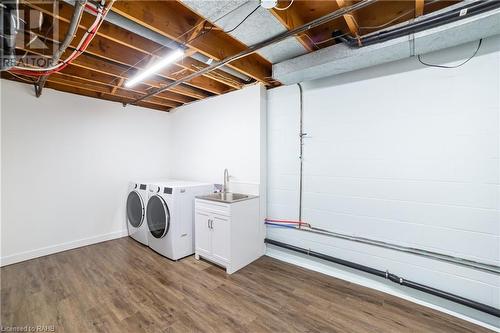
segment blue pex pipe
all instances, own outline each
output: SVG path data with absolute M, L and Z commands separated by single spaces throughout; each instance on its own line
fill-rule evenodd
M 293 225 L 281 224 L 272 223 L 268 222 L 265 222 L 266 225 L 277 226 L 275 227 L 291 228 L 295 229 L 297 228 Z

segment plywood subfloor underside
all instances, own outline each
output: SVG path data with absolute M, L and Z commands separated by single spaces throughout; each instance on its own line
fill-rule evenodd
M 166 259 L 127 237 L 7 266 L 1 269 L 1 326 L 54 325 L 57 332 L 239 332 L 487 332 L 482 328 L 461 320 L 389 295 L 278 261 L 266 256 L 229 277 L 224 271 L 203 261 L 196 261 L 192 256 L 177 263 Z

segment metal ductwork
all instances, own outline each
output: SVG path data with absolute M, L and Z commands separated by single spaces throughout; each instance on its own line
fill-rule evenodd
M 153 41 L 170 49 L 175 49 L 184 48 L 179 43 L 156 32 L 113 12 L 109 12 L 106 18 L 106 21 L 127 30 Z M 223 67 L 219 69 L 246 82 L 252 81 L 251 78 L 229 67 Z M 190 57 L 208 65 L 214 60 L 200 53 L 193 53 Z
M 137 23 L 125 17 L 111 11 L 106 15 L 105 21 L 150 40 L 163 46 L 169 49 L 176 49 L 183 48 L 183 46 L 177 42 Z M 222 67 L 220 70 L 241 79 L 246 82 L 252 81 L 252 78 L 228 67 Z M 190 57 L 206 64 L 209 64 L 214 60 L 200 53 L 193 53 Z M 63 0 L 69 4 L 74 5 L 75 1 L 73 0 Z
M 3 1 L 0 4 L 1 16 L 0 33 L 1 37 L 0 44 L 0 57 L 1 62 L 0 67 L 0 71 L 8 70 L 16 65 L 15 48 L 17 31 L 19 28 L 18 5 L 17 1 Z
M 473 2 L 460 3 L 418 18 L 412 21 L 400 24 L 389 29 L 364 36 L 360 39 L 363 46 L 359 47 L 357 38 L 355 43 L 350 43 L 348 39 L 345 44 L 337 44 L 321 50 L 273 65 L 273 77 L 287 85 L 321 78 L 378 65 L 455 46 L 500 34 L 500 3 L 496 1 L 471 1 Z M 457 19 L 450 23 L 441 23 L 438 18 L 450 16 L 451 13 L 456 13 Z M 490 6 L 488 11 L 477 10 L 479 6 Z M 394 33 L 398 31 L 406 31 L 405 35 L 399 36 Z M 433 22 L 434 26 L 423 25 L 426 21 Z M 469 11 L 466 9 L 475 7 L 477 12 Z M 419 30 L 410 29 L 418 26 Z
M 318 18 L 306 24 L 299 26 L 251 46 L 240 52 L 213 63 L 207 67 L 191 74 L 185 77 L 153 91 L 141 97 L 136 99 L 130 103 L 124 103 L 124 105 L 130 104 L 134 104 L 168 90 L 185 82 L 214 70 L 218 69 L 234 61 L 245 57 L 261 50 L 267 47 L 275 44 L 331 21 L 349 13 L 369 6 L 376 2 L 378 0 L 362 0 L 355 3 L 350 6 L 341 8 L 335 11 Z

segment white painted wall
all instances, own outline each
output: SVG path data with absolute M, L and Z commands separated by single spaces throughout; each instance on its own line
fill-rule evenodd
M 262 102 L 265 97 L 265 91 L 261 85 L 255 85 L 250 87 L 223 95 L 203 100 L 175 109 L 171 116 L 173 124 L 171 134 L 173 158 L 170 162 L 172 172 L 171 176 L 175 178 L 210 182 L 223 184 L 223 172 L 226 167 L 229 171 L 232 187 L 244 187 L 249 191 L 258 195 L 261 175 L 261 127 L 265 129 L 265 106 Z
M 260 196 L 261 235 L 263 240 L 265 236 L 265 230 L 263 222 L 266 215 L 267 193 L 266 189 L 267 127 L 267 101 L 265 88 L 259 84 L 219 96 L 203 100 L 177 108 L 172 113 L 172 121 L 171 140 L 172 144 L 171 173 L 171 178 L 209 182 L 219 184 L 223 184 L 223 172 L 226 167 L 230 175 L 229 190 L 233 192 L 252 194 Z M 262 254 L 266 250 L 262 241 Z
M 238 91 L 187 105 L 170 114 L 133 107 L 124 108 L 118 104 L 59 92 L 47 89 L 41 98 L 35 99 L 30 86 L 2 80 L 2 211 L 1 260 L 2 265 L 126 235 L 124 208 L 128 182 L 135 179 L 173 178 L 223 183 L 223 168 L 228 168 L 231 174 L 230 190 L 260 195 L 262 221 L 265 215 L 266 191 L 266 91 L 262 86 L 257 85 Z M 265 230 L 262 226 L 262 238 Z
M 58 92 L 47 88 L 39 99 L 34 98 L 32 86 L 2 80 L 1 97 L 2 180 L 1 245 L 2 265 L 83 245 L 126 235 L 124 208 L 128 182 L 133 179 L 151 178 L 168 176 L 171 165 L 170 114 L 130 106 L 124 109 L 120 104 Z
M 414 58 L 311 82 L 304 83 L 304 131 L 308 133 L 304 148 L 304 184 L 303 219 L 320 228 L 444 253 L 500 265 L 500 45 L 500 36 L 485 40 L 477 56 L 464 66 L 456 69 L 441 69 L 424 67 Z M 498 276 L 420 257 L 298 231 L 268 227 L 267 237 L 391 272 L 420 283 L 441 289 L 496 307 L 500 307 L 500 280 Z M 298 218 L 298 140 L 299 116 L 298 87 L 292 86 L 274 89 L 268 92 L 268 216 L 275 218 Z M 469 57 L 477 46 L 476 42 L 423 56 L 426 62 L 455 64 Z

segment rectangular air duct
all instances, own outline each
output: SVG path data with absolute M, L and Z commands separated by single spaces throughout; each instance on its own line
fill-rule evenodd
M 500 9 L 493 10 L 423 31 L 372 45 L 356 48 L 342 44 L 338 44 L 273 65 L 273 77 L 284 84 L 288 85 L 335 75 L 390 62 L 451 47 L 500 34 Z M 433 16 L 439 13 L 435 12 L 421 17 L 423 19 L 428 16 Z M 451 6 L 439 12 L 445 12 L 456 6 Z

